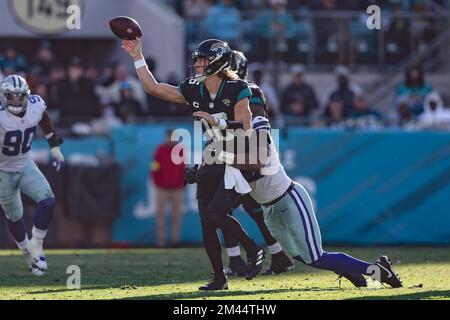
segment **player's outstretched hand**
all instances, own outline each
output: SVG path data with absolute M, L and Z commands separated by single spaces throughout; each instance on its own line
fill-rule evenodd
M 51 148 L 52 164 L 53 167 L 55 167 L 57 172 L 61 171 L 64 168 L 65 164 L 65 160 L 63 155 L 61 151 L 59 146 L 57 147 L 55 147 Z
M 142 52 L 142 43 L 140 38 L 135 39 L 137 40 L 124 40 L 122 43 L 122 48 L 134 59 L 141 59 L 143 55 Z
M 197 111 L 193 113 L 193 116 L 203 120 L 207 121 L 209 125 L 214 126 L 218 126 L 219 124 L 219 120 L 210 114 L 206 112 L 202 111 Z

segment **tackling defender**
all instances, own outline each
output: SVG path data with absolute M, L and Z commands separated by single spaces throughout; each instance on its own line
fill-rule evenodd
M 29 269 L 33 275 L 43 275 L 48 268 L 46 259 L 43 250 L 43 241 L 52 218 L 55 201 L 54 195 L 48 182 L 31 158 L 30 153 L 32 142 L 38 125 L 43 130 L 50 147 L 53 160 L 52 164 L 59 172 L 64 165 L 64 158 L 59 147 L 63 141 L 55 133 L 52 123 L 46 110 L 46 105 L 42 98 L 37 95 L 30 95 L 30 90 L 24 78 L 16 75 L 12 75 L 5 78 L 0 85 L 0 139 L 1 143 L 0 164 L 0 204 L 7 217 L 9 230 L 26 259 Z M 28 239 L 23 213 L 23 208 L 20 191 L 26 194 L 38 204 L 34 217 L 34 225 L 32 229 L 32 240 Z
M 293 258 L 312 267 L 333 271 L 341 277 L 346 277 L 355 287 L 367 287 L 367 281 L 363 275 L 373 275 L 378 269 L 379 281 L 395 288 L 403 286 L 400 279 L 393 269 L 390 259 L 382 255 L 375 263 L 371 263 L 356 259 L 344 253 L 323 251 L 320 230 L 311 200 L 305 188 L 288 177 L 282 165 L 270 134 L 271 128 L 264 109 L 255 104 L 251 104 L 251 111 L 253 116 L 252 125 L 255 135 L 263 132 L 267 143 L 264 148 L 270 162 L 262 168 L 260 164 L 246 164 L 242 166 L 234 165 L 241 170 L 250 170 L 254 172 L 253 176 L 248 180 L 252 189 L 250 193 L 251 197 L 261 204 L 264 211 L 264 220 L 271 233 L 281 244 L 286 251 L 290 253 Z M 212 126 L 220 126 L 220 120 L 204 112 L 195 112 L 194 116 L 205 120 Z M 258 144 L 258 148 L 264 147 Z

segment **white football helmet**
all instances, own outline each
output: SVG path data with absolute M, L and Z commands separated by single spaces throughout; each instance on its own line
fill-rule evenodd
M 10 75 L 3 79 L 3 80 L 0 84 L 0 102 L 1 106 L 13 114 L 17 115 L 23 113 L 27 109 L 30 92 L 29 86 L 24 78 L 20 76 L 16 75 Z

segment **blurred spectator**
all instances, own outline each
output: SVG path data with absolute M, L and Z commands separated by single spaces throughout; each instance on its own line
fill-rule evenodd
M 80 60 L 78 57 L 74 57 L 69 65 L 67 69 L 67 77 L 61 83 L 60 87 L 58 107 L 60 109 L 61 117 L 68 122 L 73 122 L 74 118 L 87 117 L 92 118 L 98 115 L 97 108 L 97 98 L 93 91 L 94 83 L 83 76 L 83 68 Z
M 348 114 L 353 108 L 353 103 L 355 92 L 362 91 L 360 87 L 350 81 L 350 72 L 348 68 L 344 66 L 340 65 L 336 67 L 335 72 L 337 83 L 333 87 L 328 90 L 329 94 L 329 100 L 331 100 L 331 97 L 339 97 L 340 101 L 342 101 L 345 113 Z
M 34 91 L 33 89 L 34 94 L 38 95 L 39 96 L 46 102 L 48 101 L 48 91 L 47 86 L 43 83 L 38 83 L 35 87 Z
M 110 101 L 107 101 L 108 97 L 104 97 L 100 102 L 102 108 L 101 117 L 98 118 L 91 121 L 90 132 L 92 134 L 110 136 L 113 129 L 122 125 L 122 121 L 115 115 L 114 109 Z M 73 125 L 72 130 L 75 131 Z
M 63 84 L 62 83 L 65 78 L 66 74 L 64 67 L 60 64 L 56 64 L 50 69 L 48 88 L 48 99 L 47 101 L 49 109 L 59 109 L 59 107 L 63 98 L 61 94 Z
M 40 67 L 41 69 L 42 77 L 43 75 L 45 81 L 47 81 L 51 71 L 52 66 L 55 64 L 53 51 L 51 51 L 49 42 L 45 41 L 45 43 L 44 41 L 36 54 L 33 64 Z
M 366 130 L 371 129 L 379 129 L 383 127 L 382 116 L 379 112 L 375 110 L 370 106 L 366 97 L 362 91 L 355 93 L 353 108 L 349 115 L 349 119 L 346 123 L 347 128 L 352 129 L 362 129 Z
M 308 84 L 304 82 L 304 77 L 305 69 L 303 65 L 299 65 L 292 68 L 293 76 L 292 81 L 283 92 L 282 97 L 281 108 L 284 114 L 300 116 L 310 116 L 312 111 L 318 108 L 318 104 L 317 100 L 316 95 L 313 88 Z
M 185 104 L 174 103 L 170 102 L 166 102 L 165 105 L 164 116 L 191 116 L 192 113 L 189 108 L 188 107 L 187 109 Z M 166 82 L 167 83 L 174 86 L 178 86 L 181 81 L 180 81 L 174 73 L 170 73 Z
M 102 70 L 101 74 L 97 80 L 98 88 L 95 89 L 98 94 L 97 89 L 103 87 L 108 87 L 113 84 L 115 80 L 114 77 L 114 69 L 115 69 L 117 65 L 118 64 L 114 62 L 111 62 Z
M 138 101 L 140 105 L 141 113 L 146 113 L 148 108 L 147 109 L 147 104 L 145 92 L 139 80 L 129 75 L 129 69 L 124 63 L 120 63 L 115 67 L 114 74 L 114 81 L 110 86 L 106 87 L 100 85 L 96 87 L 96 92 L 101 98 L 107 96 L 113 103 L 118 104 L 121 99 L 121 87 L 124 82 L 128 82 L 133 94 L 133 98 Z
M 336 0 L 319 0 L 317 5 L 314 6 L 315 9 L 328 13 L 328 15 L 314 18 L 313 22 L 315 33 L 317 36 L 317 48 L 318 60 L 321 62 L 330 63 L 334 63 L 338 62 L 338 54 L 340 46 L 340 42 L 339 31 L 344 20 L 338 18 L 333 15 L 333 12 L 338 9 L 337 2 Z
M 450 110 L 444 108 L 443 102 L 441 96 L 437 92 L 433 91 L 426 96 L 424 104 L 424 112 L 418 116 L 417 127 L 423 129 L 450 129 Z
M 0 68 L 5 75 L 10 75 L 19 71 L 26 71 L 28 67 L 27 59 L 21 54 L 17 52 L 16 48 L 12 45 L 8 45 L 5 50 L 4 54 L 0 53 Z
M 411 111 L 410 105 L 409 102 L 409 98 L 406 96 L 401 96 L 398 98 L 397 111 L 397 119 L 396 124 L 401 127 L 410 125 L 411 123 L 415 121 L 415 118 Z
M 237 48 L 240 36 L 241 24 L 241 19 L 239 10 L 233 5 L 233 0 L 222 0 L 217 4 L 212 6 L 209 10 L 206 19 L 206 30 L 209 37 L 220 39 L 229 43 L 230 47 Z
M 280 107 L 278 95 L 273 87 L 270 83 L 266 81 L 263 69 L 261 65 L 256 63 L 252 65 L 250 69 L 253 70 L 252 75 L 252 81 L 260 87 L 264 94 L 266 98 L 266 103 L 269 111 L 269 115 L 275 117 L 277 127 L 280 128 L 283 126 L 283 118 Z
M 25 75 L 25 77 L 29 86 L 31 91 L 34 91 L 37 85 L 38 84 L 45 80 L 42 77 L 42 68 L 41 70 L 40 66 L 32 66 Z
M 293 17 L 286 9 L 286 0 L 270 0 L 271 8 L 263 11 L 258 18 L 257 22 L 258 32 L 258 50 L 260 54 L 259 61 L 267 61 L 273 54 L 284 53 L 290 54 L 293 50 L 289 50 L 295 46 L 294 42 L 295 30 Z M 292 57 L 287 56 L 288 59 Z
M 390 63 L 397 62 L 401 59 L 405 57 L 409 54 L 411 50 L 410 33 L 411 21 L 405 14 L 402 9 L 401 1 L 391 1 L 391 5 L 393 9 L 392 18 L 386 22 L 387 26 L 386 30 L 384 34 L 386 51 L 386 61 Z
M 169 104 L 167 101 L 147 93 L 146 98 L 148 106 L 148 114 L 156 116 L 163 116 L 167 115 L 167 112 Z M 159 79 L 157 73 L 157 66 L 156 62 L 153 58 L 147 57 L 146 60 L 149 69 L 153 74 L 159 83 Z M 184 108 L 187 109 L 189 108 Z
M 415 117 L 423 111 L 423 104 L 425 96 L 432 91 L 432 87 L 425 82 L 423 71 L 420 67 L 413 67 L 405 72 L 405 77 L 404 82 L 396 88 L 395 100 L 396 99 L 401 96 L 406 96 L 409 100 L 409 107 L 411 112 Z
M 85 70 L 84 75 L 85 77 L 94 83 L 95 83 L 99 80 L 99 76 L 100 77 L 98 68 L 93 64 L 89 64 Z
M 350 115 L 351 118 L 372 117 L 378 120 L 382 119 L 381 118 L 381 114 L 377 111 L 373 109 L 370 107 L 366 97 L 362 91 L 355 93 L 355 95 L 353 105 L 353 109 L 351 110 Z
M 206 15 L 210 6 L 209 2 L 206 0 L 185 0 L 183 1 L 183 5 L 184 17 L 187 19 L 203 19 Z
M 325 111 L 324 116 L 327 126 L 336 127 L 340 127 L 344 125 L 347 115 L 344 102 L 338 94 L 335 94 L 330 97 L 330 101 Z
M 172 220 L 172 246 L 178 246 L 180 241 L 180 235 L 181 221 L 183 209 L 183 197 L 184 175 L 185 166 L 184 163 L 179 164 L 175 164 L 172 159 L 172 153 L 178 142 L 171 140 L 172 130 L 167 131 L 167 140 L 157 147 L 153 158 L 151 175 L 156 189 L 157 208 L 156 223 L 156 238 L 157 246 L 162 247 L 166 245 L 166 238 L 165 213 L 167 204 L 171 204 Z M 182 148 L 176 156 L 184 157 Z
M 134 97 L 130 84 L 126 81 L 121 84 L 120 92 L 121 98 L 120 102 L 116 106 L 116 114 L 123 122 L 127 123 L 131 123 L 135 122 L 137 117 L 141 116 L 141 108 L 139 103 Z

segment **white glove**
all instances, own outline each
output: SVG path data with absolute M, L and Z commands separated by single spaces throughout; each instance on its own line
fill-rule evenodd
M 59 146 L 51 148 L 52 164 L 53 167 L 55 167 L 57 172 L 59 172 L 65 165 L 65 160 L 63 155 Z

